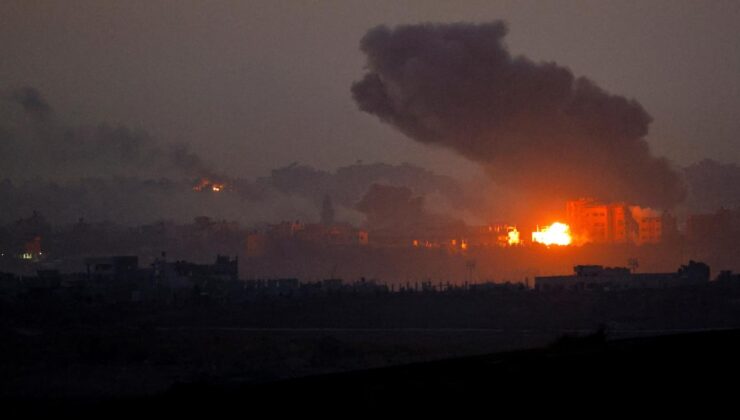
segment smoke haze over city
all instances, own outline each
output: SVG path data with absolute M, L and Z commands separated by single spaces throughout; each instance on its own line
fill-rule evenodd
M 729 1 L 654 0 L 649 2 L 584 1 L 276 1 L 114 0 L 8 1 L 0 4 L 0 401 L 23 411 L 96 411 L 166 409 L 168 414 L 195 408 L 307 407 L 316 402 L 331 408 L 487 401 L 517 393 L 530 400 L 544 393 L 589 401 L 588 392 L 619 396 L 625 379 L 634 395 L 654 396 L 657 389 L 697 390 L 740 371 L 740 134 L 740 3 Z

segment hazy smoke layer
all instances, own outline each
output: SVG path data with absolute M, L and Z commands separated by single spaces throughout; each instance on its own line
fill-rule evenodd
M 108 221 L 130 226 L 165 220 L 181 223 L 189 223 L 197 216 L 207 216 L 217 220 L 236 221 L 247 225 L 255 223 L 300 219 L 305 220 L 317 220 L 318 212 L 314 204 L 298 196 L 291 196 L 272 190 L 260 191 L 258 196 L 250 197 L 238 191 L 229 191 L 222 194 L 209 192 L 194 192 L 189 182 L 164 179 L 158 180 L 144 180 L 136 178 L 109 177 L 84 179 L 68 184 L 60 184 L 45 181 L 15 182 L 0 179 L 0 225 L 28 217 L 36 210 L 55 226 L 76 222 L 80 217 L 89 222 Z M 250 181 L 234 180 L 234 189 L 252 188 Z
M 706 159 L 687 167 L 684 171 L 689 192 L 686 206 L 690 211 L 699 212 L 713 212 L 721 208 L 740 208 L 740 167 L 736 164 L 725 164 L 712 160 Z
M 133 130 L 122 126 L 114 127 L 104 124 L 94 127 L 74 127 L 57 120 L 51 107 L 35 88 L 26 87 L 4 94 L 0 101 L 0 176 L 15 179 L 51 179 L 57 181 L 66 181 L 89 177 L 122 176 L 132 176 L 155 179 L 162 177 L 193 178 L 204 176 L 215 177 L 212 171 L 201 158 L 189 150 L 186 145 L 179 143 L 160 144 L 149 137 L 145 132 Z
M 423 201 L 423 197 L 414 197 L 412 191 L 408 188 L 383 185 L 377 184 L 373 184 L 363 197 L 357 204 L 356 208 L 367 215 L 367 221 L 370 226 L 375 227 L 391 227 L 395 225 L 408 225 L 419 221 L 424 216 Z
M 32 86 L 0 92 L 0 223 L 11 222 L 37 211 L 55 224 L 73 222 L 80 218 L 93 222 L 109 220 L 131 225 L 163 219 L 185 222 L 202 215 L 248 223 L 290 220 L 317 221 L 322 198 L 328 194 L 337 206 L 337 220 L 361 223 L 365 217 L 353 207 L 374 182 L 410 187 L 417 195 L 438 194 L 443 202 L 465 207 L 464 190 L 455 180 L 412 165 L 363 164 L 358 163 L 329 172 L 295 164 L 274 170 L 270 176 L 255 181 L 236 178 L 219 173 L 184 144 L 160 142 L 140 130 L 103 124 L 91 127 L 74 126 L 62 121 L 42 95 Z M 198 193 L 192 189 L 202 178 L 225 184 L 224 190 L 218 193 L 206 188 Z
M 684 187 L 680 177 L 666 159 L 652 156 L 645 138 L 651 118 L 637 101 L 609 94 L 584 77 L 577 78 L 566 68 L 551 62 L 536 63 L 525 57 L 510 55 L 504 43 L 507 28 L 502 22 L 484 24 L 428 24 L 401 26 L 392 29 L 382 26 L 370 30 L 361 41 L 361 50 L 367 55 L 367 74 L 352 86 L 352 93 L 361 110 L 375 115 L 416 141 L 449 147 L 466 157 L 485 165 L 496 182 L 550 197 L 590 196 L 610 200 L 623 200 L 648 206 L 670 207 L 684 198 Z
M 397 233 L 413 231 L 414 229 L 445 226 L 449 227 L 454 225 L 458 232 L 462 231 L 464 223 L 449 216 L 432 213 L 426 210 L 423 196 L 415 196 L 412 190 L 407 187 L 377 184 L 373 184 L 367 191 L 356 205 L 357 210 L 365 214 L 367 227 L 373 230 L 394 229 Z
M 380 163 L 366 164 L 360 162 L 339 168 L 334 172 L 326 171 L 295 163 L 288 166 L 272 170 L 270 177 L 257 179 L 259 184 L 268 185 L 287 194 L 295 194 L 312 199 L 319 203 L 328 194 L 335 203 L 352 208 L 373 184 L 381 184 L 408 187 L 416 194 L 425 195 L 437 193 L 453 204 L 465 206 L 467 198 L 463 186 L 455 179 L 406 163 L 395 165 Z
M 89 221 L 113 221 L 123 224 L 138 224 L 163 219 L 185 222 L 202 215 L 248 223 L 299 218 L 303 219 L 316 218 L 318 213 L 315 205 L 308 200 L 259 185 L 247 180 L 234 179 L 218 173 L 199 156 L 182 143 L 167 143 L 156 141 L 145 132 L 121 126 L 114 127 L 104 124 L 93 127 L 72 126 L 58 119 L 52 108 L 35 88 L 27 87 L 0 93 L 0 223 L 7 223 L 37 211 L 54 223 L 67 223 L 83 218 Z M 226 183 L 228 190 L 218 194 L 207 189 L 201 193 L 193 191 L 194 182 L 201 177 Z

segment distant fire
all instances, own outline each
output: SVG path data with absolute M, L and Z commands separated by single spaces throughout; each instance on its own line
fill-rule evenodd
M 201 178 L 197 184 L 193 186 L 193 191 L 199 192 L 206 190 L 210 190 L 214 192 L 219 192 L 223 191 L 225 187 L 224 183 L 215 182 L 210 180 L 206 178 Z
M 532 241 L 543 244 L 548 246 L 553 245 L 557 245 L 564 246 L 572 244 L 572 237 L 570 232 L 570 228 L 567 224 L 556 222 L 549 226 L 541 228 L 539 230 L 532 233 Z
M 508 231 L 507 235 L 508 239 L 507 241 L 510 246 L 516 245 L 520 244 L 520 234 L 518 230 L 514 227 Z

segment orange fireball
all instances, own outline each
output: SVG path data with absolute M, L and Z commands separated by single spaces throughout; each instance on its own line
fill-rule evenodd
M 556 222 L 548 226 L 541 228 L 537 231 L 532 233 L 532 241 L 534 242 L 541 243 L 548 246 L 553 245 L 565 246 L 572 244 L 572 237 L 570 231 L 570 227 L 566 224 L 560 222 Z

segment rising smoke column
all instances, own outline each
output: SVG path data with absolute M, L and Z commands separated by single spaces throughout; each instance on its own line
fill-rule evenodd
M 361 49 L 367 56 L 367 71 L 363 78 L 352 85 L 352 94 L 361 110 L 374 115 L 416 141 L 450 148 L 472 160 L 483 164 L 496 182 L 550 197 L 590 196 L 607 200 L 623 200 L 648 206 L 669 207 L 683 200 L 684 188 L 681 178 L 666 159 L 653 156 L 645 139 L 651 118 L 638 102 L 608 93 L 584 77 L 576 78 L 569 69 L 552 62 L 537 63 L 523 56 L 512 56 L 503 43 L 507 30 L 503 22 L 482 24 L 424 24 L 400 26 L 393 29 L 381 26 L 372 29 L 361 39 Z

